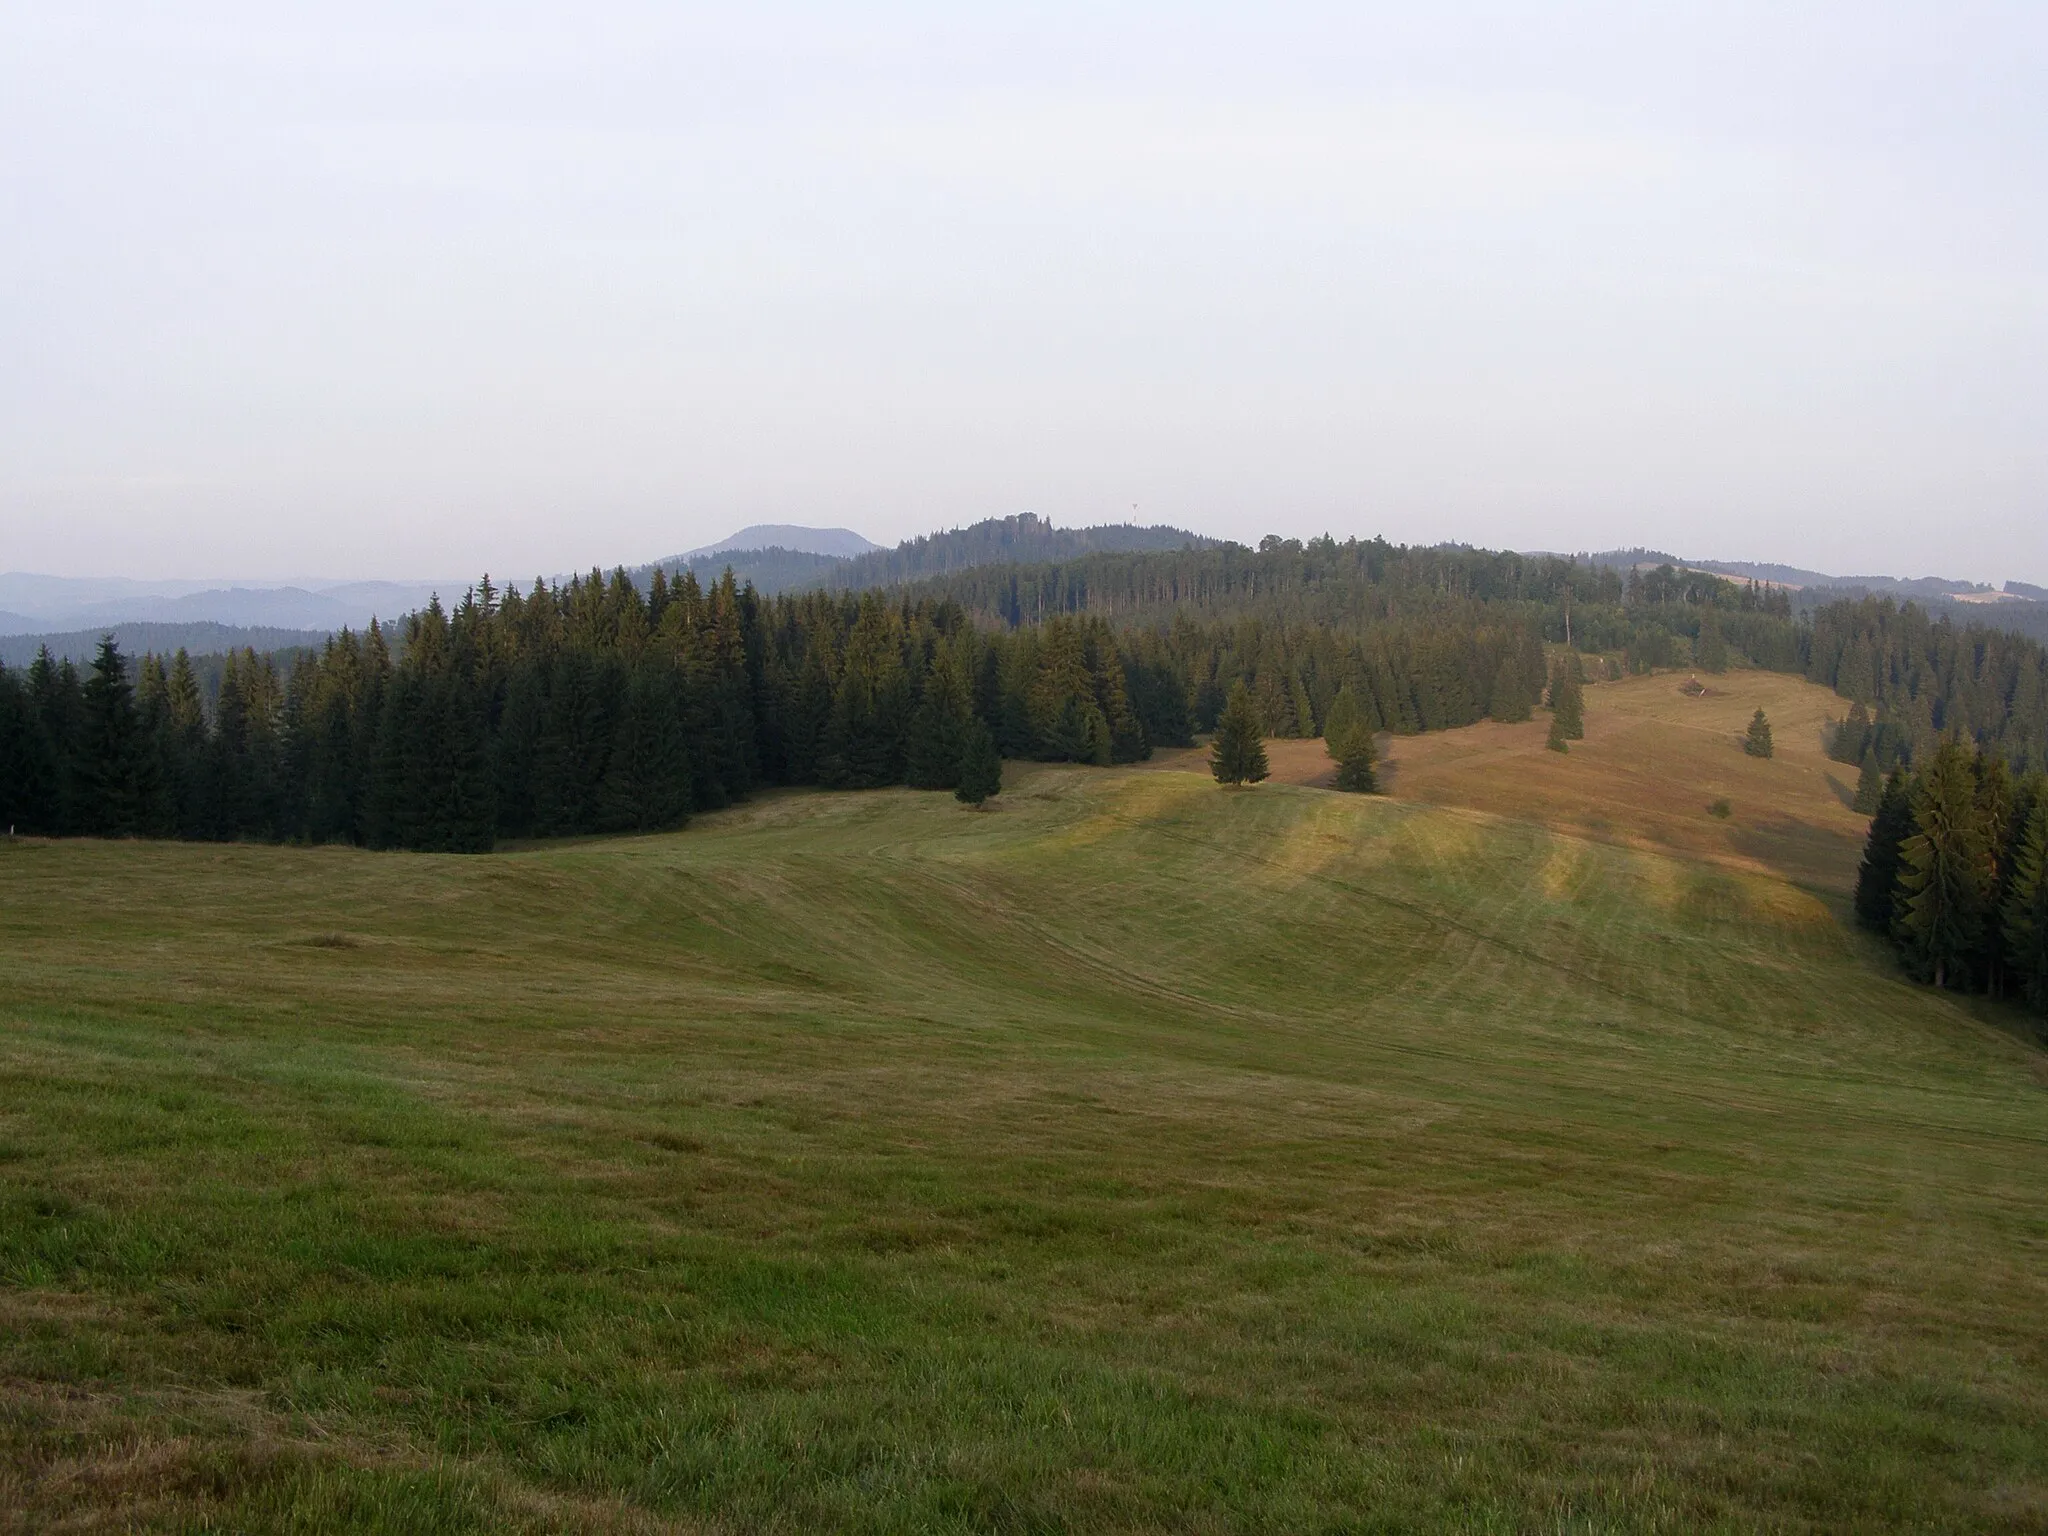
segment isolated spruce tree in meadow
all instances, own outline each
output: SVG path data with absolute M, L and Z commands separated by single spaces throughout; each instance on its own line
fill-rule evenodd
M 1975 801 L 1975 778 L 1970 757 L 1957 739 L 1951 737 L 1937 749 L 1919 783 L 1913 806 L 1914 833 L 1902 843 L 1897 933 L 1909 963 L 1938 987 L 1964 983 L 1983 938 L 1989 859 Z
M 1563 717 L 1553 710 L 1546 739 L 1546 749 L 1563 754 L 1569 752 L 1569 742 Z
M 1338 756 L 1338 768 L 1334 787 L 1343 792 L 1377 794 L 1380 788 L 1376 768 L 1377 755 L 1371 730 L 1360 728 L 1347 737 Z
M 1326 713 L 1323 733 L 1328 754 L 1334 759 L 1342 760 L 1344 749 L 1353 734 L 1367 729 L 1367 722 L 1351 684 L 1346 682 L 1340 689 Z
M 1219 720 L 1211 751 L 1212 773 L 1220 785 L 1233 786 L 1262 781 L 1269 772 L 1258 713 L 1248 688 L 1241 680 L 1232 687 Z
M 2048 797 L 2036 801 L 2025 823 L 2012 862 L 2011 877 L 2001 915 L 2001 927 L 2007 963 L 2024 984 L 2029 1002 L 2048 1016 Z
M 1356 793 L 1377 793 L 1379 788 L 1376 770 L 1376 752 L 1373 732 L 1350 686 L 1346 684 L 1339 692 L 1328 711 L 1324 737 L 1328 754 L 1339 764 L 1334 784 L 1339 790 Z
M 964 730 L 956 798 L 968 805 L 977 808 L 1001 791 L 1002 764 L 993 735 L 979 715 L 970 715 Z
M 1747 755 L 1767 759 L 1773 756 L 1773 743 L 1771 729 L 1764 711 L 1760 706 L 1756 711 L 1747 729 L 1743 749 Z
M 1554 670 L 1550 687 L 1550 705 L 1553 716 L 1553 735 L 1561 734 L 1565 740 L 1578 740 L 1584 737 L 1583 712 L 1583 690 L 1578 658 L 1575 652 L 1561 659 Z

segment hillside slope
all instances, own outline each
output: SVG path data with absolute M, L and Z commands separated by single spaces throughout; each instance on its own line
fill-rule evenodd
M 1824 687 L 1784 674 L 1744 670 L 1701 675 L 1706 694 L 1686 694 L 1687 673 L 1663 673 L 1586 686 L 1585 738 L 1563 755 L 1547 750 L 1548 715 L 1514 725 L 1492 722 L 1418 735 L 1381 738 L 1383 788 L 1394 799 L 1488 811 L 1620 846 L 1679 855 L 1737 869 L 1773 875 L 1847 902 L 1869 820 L 1851 810 L 1856 772 L 1826 757 L 1823 734 L 1847 711 L 1843 700 Z M 1321 740 L 1268 740 L 1271 773 L 1276 782 L 1326 787 L 1336 770 Z M 1740 745 L 1752 711 L 1761 706 L 1773 724 L 1777 751 L 1770 761 L 1748 757 Z M 1168 770 L 1201 771 L 1207 748 L 1159 752 L 1153 765 Z
M 2041 1056 L 1897 978 L 1812 895 L 1779 878 L 1587 841 L 1479 810 L 1347 798 L 1283 783 L 1225 793 L 1195 773 L 1012 767 L 992 813 L 909 791 L 775 795 L 675 834 L 462 858 L 242 846 L 0 843 L 0 1138 L 0 1504 L 23 1518 L 404 1530 L 1644 1528 L 2034 1530 L 2048 1513 L 2048 1100 Z

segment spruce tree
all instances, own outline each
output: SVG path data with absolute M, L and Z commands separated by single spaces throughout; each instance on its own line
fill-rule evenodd
M 1375 768 L 1376 754 L 1373 732 L 1358 704 L 1350 685 L 1346 683 L 1332 702 L 1325 725 L 1326 752 L 1339 764 L 1334 787 L 1346 792 L 1377 793 L 1379 787 Z
M 1767 759 L 1773 757 L 1773 745 L 1771 729 L 1763 709 L 1758 707 L 1747 729 L 1743 749 L 1747 755 Z
M 1988 990 L 1999 996 L 2004 990 L 2006 959 L 2002 926 L 1999 919 L 2009 893 L 2015 840 L 2014 813 L 2014 785 L 2007 764 L 2000 755 L 1979 753 L 1975 763 L 1977 782 L 1975 801 L 1977 823 L 1983 840 L 1984 864 L 1981 877 L 1986 907 L 1986 919 L 1981 958 L 1983 980 Z
M 1857 762 L 1872 755 L 1870 738 L 1872 727 L 1867 709 L 1861 700 L 1853 701 L 1846 717 L 1835 729 L 1829 748 L 1829 755 L 1842 763 Z
M 993 735 L 978 715 L 970 715 L 965 726 L 955 797 L 969 806 L 978 807 L 1001 790 L 1002 765 Z
M 958 785 L 972 703 L 964 671 L 950 649 L 941 649 L 927 673 L 919 702 L 911 717 L 906 754 L 906 780 L 911 787 L 923 789 L 950 789 Z
M 1041 754 L 1051 761 L 1068 761 L 1105 766 L 1112 762 L 1112 735 L 1107 720 L 1092 698 L 1071 694 L 1061 702 L 1057 713 L 1042 732 Z
M 29 832 L 41 831 L 38 801 L 41 797 L 39 751 L 40 730 L 27 689 L 16 674 L 0 663 L 0 828 Z
M 1489 713 L 1494 720 L 1506 723 L 1517 723 L 1531 719 L 1532 707 L 1520 659 L 1511 655 L 1503 658 L 1497 670 L 1489 703 Z
M 1377 794 L 1380 788 L 1376 771 L 1377 755 L 1372 732 L 1361 727 L 1350 732 L 1341 743 L 1342 750 L 1337 753 L 1338 767 L 1334 782 L 1337 789 L 1343 792 Z
M 1550 705 L 1553 716 L 1553 734 L 1561 734 L 1565 740 L 1578 740 L 1584 737 L 1583 712 L 1583 689 L 1577 653 L 1573 652 L 1560 660 L 1553 674 L 1550 687 Z
M 1248 687 L 1241 681 L 1232 687 L 1219 720 L 1211 751 L 1212 772 L 1220 785 L 1232 786 L 1258 782 L 1268 777 L 1268 767 L 1258 713 Z
M 1312 738 L 1318 734 L 1311 701 L 1304 680 L 1297 674 L 1292 678 L 1289 693 L 1295 727 L 1294 734 L 1303 738 Z
M 1975 779 L 1969 754 L 1953 736 L 1938 747 L 1919 784 L 1913 803 L 1913 834 L 1902 843 L 1897 932 L 1909 964 L 1938 987 L 1967 984 L 1983 936 L 1987 858 L 1975 798 Z
M 632 671 L 615 728 L 615 735 L 599 797 L 599 826 L 608 831 L 653 831 L 681 827 L 687 820 L 692 799 L 688 748 L 683 738 L 681 684 L 673 666 L 660 658 L 646 658 Z
M 1888 934 L 1893 930 L 1902 844 L 1913 832 L 1912 797 L 1903 769 L 1895 767 L 1883 786 L 1868 834 L 1855 888 L 1854 907 L 1859 925 L 1877 933 Z
M 40 751 L 48 772 L 43 831 L 50 835 L 64 835 L 80 830 L 82 806 L 80 755 L 85 732 L 83 699 L 75 667 L 68 659 L 58 662 L 44 645 L 30 664 L 27 689 L 39 724 Z
M 1564 718 L 1554 710 L 1551 717 L 1546 740 L 1547 749 L 1562 754 L 1570 751 Z
M 0 825 L 28 834 L 53 834 L 58 830 L 56 767 L 29 682 L 0 666 Z
M 1328 754 L 1334 759 L 1341 760 L 1353 735 L 1362 731 L 1370 734 L 1367 720 L 1351 684 L 1347 682 L 1339 690 L 1327 712 L 1323 732 Z
M 2023 982 L 2027 997 L 2042 1014 L 2048 1015 L 2048 799 L 2034 804 L 2022 831 L 2001 916 L 2007 963 Z
M 207 752 L 206 725 L 199 681 L 183 646 L 174 654 L 166 679 L 168 716 L 166 748 L 169 798 L 178 835 L 189 839 L 207 836 L 205 824 Z
M 101 639 L 91 672 L 82 690 L 84 733 L 78 757 L 82 813 L 79 829 L 99 836 L 132 836 L 143 830 L 145 799 L 143 745 L 132 685 L 127 676 L 126 665 L 111 635 Z
M 1884 779 L 1874 754 L 1865 755 L 1860 769 L 1852 807 L 1858 814 L 1871 815 L 1875 813 L 1883 793 Z

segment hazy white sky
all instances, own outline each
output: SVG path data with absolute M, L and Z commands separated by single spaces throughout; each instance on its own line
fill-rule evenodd
M 1132 516 L 1250 540 L 1269 530 L 1578 549 L 1647 542 L 1697 557 L 1777 559 L 1836 571 L 2048 579 L 2048 4 L 1674 3 L 962 6 L 579 4 L 0 4 L 0 569 L 123 575 L 517 575 L 656 557 L 760 520 L 849 525 L 879 540 L 1029 508 L 1065 524 Z

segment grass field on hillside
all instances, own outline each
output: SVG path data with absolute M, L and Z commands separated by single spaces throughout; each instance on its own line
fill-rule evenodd
M 1748 868 L 1618 846 L 1471 809 L 1346 797 L 1282 783 L 1227 793 L 1193 772 L 1012 767 L 992 812 L 909 791 L 773 795 L 678 833 L 460 858 L 229 845 L 0 844 L 0 1519 L 15 1529 L 686 1530 L 2041 1529 L 2048 1524 L 2048 1075 L 2042 1054 L 1906 982 L 1767 853 Z M 1571 769 L 1597 765 L 1603 694 Z
M 1695 697 L 1681 691 L 1687 674 L 1665 673 L 1587 685 L 1586 736 L 1561 755 L 1546 749 L 1548 714 L 1515 726 L 1488 721 L 1469 728 L 1381 740 L 1387 754 L 1381 773 L 1392 798 L 1492 811 L 1623 846 L 1675 853 L 1736 868 L 1778 874 L 1814 891 L 1849 896 L 1869 819 L 1850 810 L 1857 772 L 1826 757 L 1825 738 L 1847 707 L 1828 689 L 1782 673 L 1738 671 L 1702 676 L 1708 693 Z M 1276 740 L 1266 743 L 1275 781 L 1328 786 L 1335 769 L 1321 740 Z M 1758 706 L 1774 724 L 1775 756 L 1766 762 L 1742 753 L 1743 733 Z M 1199 772 L 1204 749 L 1159 754 L 1160 768 Z M 1730 815 L 1715 818 L 1709 807 L 1728 800 Z

